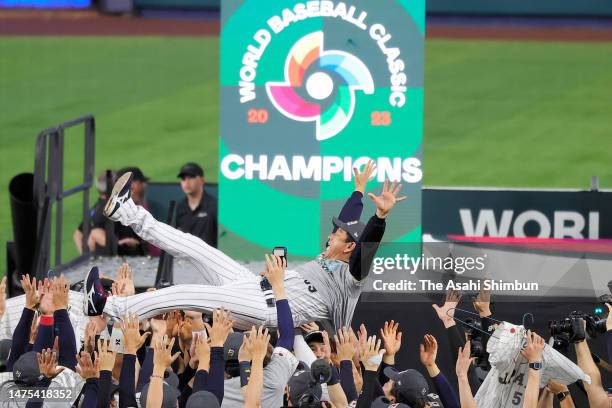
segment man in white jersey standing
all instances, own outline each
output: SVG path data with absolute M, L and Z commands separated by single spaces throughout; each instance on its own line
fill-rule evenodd
M 141 318 L 151 317 L 174 309 L 193 310 L 208 312 L 222 306 L 232 311 L 236 329 L 248 329 L 253 325 L 265 325 L 273 328 L 277 327 L 275 306 L 265 300 L 260 278 L 231 258 L 193 235 L 182 232 L 158 221 L 144 208 L 135 204 L 130 197 L 131 174 L 127 173 L 117 181 L 104 211 L 107 217 L 133 229 L 141 238 L 174 256 L 189 261 L 202 275 L 205 284 L 191 285 L 177 285 L 159 290 L 126 297 L 107 296 L 100 284 L 97 267 L 92 268 L 85 280 L 84 310 L 89 315 L 105 314 L 116 320 L 128 312 L 135 313 Z M 367 193 L 376 205 L 376 212 L 365 225 L 358 221 L 360 216 L 350 219 L 334 217 L 332 221 L 337 229 L 328 236 L 328 248 L 315 259 L 285 273 L 285 283 L 295 327 L 313 321 L 327 321 L 334 331 L 350 322 L 371 263 L 385 230 L 385 219 L 396 203 L 407 197 L 398 195 L 402 185 L 385 181 L 381 195 Z M 367 181 L 374 170 L 374 164 L 370 161 L 362 174 L 355 170 L 356 177 L 362 177 Z M 375 244 L 362 247 L 362 243 Z

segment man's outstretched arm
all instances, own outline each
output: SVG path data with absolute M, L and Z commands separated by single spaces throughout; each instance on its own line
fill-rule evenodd
M 381 194 L 377 196 L 372 193 L 368 193 L 368 195 L 376 205 L 376 212 L 374 216 L 370 218 L 349 261 L 350 271 L 353 277 L 358 280 L 362 280 L 368 275 L 370 267 L 376 252 L 384 234 L 386 223 L 386 218 L 396 203 L 404 200 L 407 196 L 398 196 L 401 189 L 401 184 L 394 182 L 390 184 L 385 180 Z
M 353 168 L 354 172 L 355 190 L 347 200 L 341 210 L 338 216 L 339 219 L 344 222 L 359 220 L 363 210 L 363 206 L 362 199 L 365 193 L 365 187 L 375 169 L 375 165 L 373 161 L 369 161 L 366 165 L 364 171 L 360 172 L 358 168 Z M 334 227 L 333 231 L 334 231 L 338 228 Z

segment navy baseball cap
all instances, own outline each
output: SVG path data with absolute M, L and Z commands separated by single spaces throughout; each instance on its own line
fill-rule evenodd
M 312 342 L 324 343 L 323 334 L 321 331 L 315 331 L 308 333 L 304 338 L 306 343 L 308 344 Z
M 198 408 L 205 407 L 216 408 L 220 407 L 219 403 L 215 395 L 208 391 L 199 391 L 190 395 L 185 408 Z
M 333 225 L 347 232 L 350 239 L 355 242 L 359 242 L 362 234 L 365 228 L 365 224 L 364 224 L 357 220 L 345 222 L 341 221 L 338 217 L 333 217 L 332 220 Z
M 240 332 L 233 332 L 235 333 L 230 333 L 226 340 L 224 344 L 224 356 L 226 362 L 234 360 L 237 361 L 238 357 L 239 350 L 242 345 L 243 341 L 244 333 Z
M 193 162 L 189 162 L 182 166 L 177 176 L 178 178 L 182 178 L 185 176 L 189 176 L 194 177 L 199 176 L 203 177 L 204 176 L 204 172 L 201 166 Z
M 301 399 L 306 395 L 313 395 L 316 399 L 320 399 L 322 394 L 322 389 L 320 384 L 316 384 L 311 387 L 312 380 L 310 370 L 306 369 L 301 371 L 296 371 L 286 384 L 289 386 L 289 398 L 294 406 L 298 406 Z
M 37 384 L 37 382 L 43 378 L 43 376 L 40 372 L 37 357 L 37 353 L 34 351 L 30 351 L 20 356 L 13 366 L 13 377 L 16 383 L 20 385 L 33 386 Z
M 414 406 L 418 400 L 426 397 L 429 392 L 429 384 L 423 375 L 416 370 L 410 369 L 400 372 L 392 367 L 386 367 L 383 372 L 389 378 L 394 381 L 393 389 L 392 391 L 396 396 L 397 402 L 402 402 Z

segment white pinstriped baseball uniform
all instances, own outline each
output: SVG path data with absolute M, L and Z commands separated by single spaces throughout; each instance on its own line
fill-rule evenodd
M 0 320 L 0 339 L 11 339 L 14 331 L 21 317 L 23 309 L 25 306 L 25 295 L 18 296 L 6 299 L 6 311 Z M 83 313 L 83 292 L 69 291 L 69 304 L 68 313 L 75 335 L 78 348 L 82 344 L 84 337 L 84 331 L 90 318 Z
M 483 383 L 480 387 L 475 397 L 478 408 L 507 408 L 522 407 L 527 380 L 528 361 L 520 353 L 526 341 L 525 327 L 512 324 L 504 321 L 497 328 L 487 343 L 487 350 L 489 354 L 489 361 L 492 367 Z M 542 367 L 539 387 L 544 387 L 550 379 L 554 379 L 565 385 L 581 380 L 591 383 L 590 377 L 583 372 L 578 366 L 547 344 L 542 353 Z
M 247 329 L 254 325 L 264 324 L 270 327 L 276 327 L 276 309 L 267 306 L 260 284 L 260 278 L 222 252 L 210 246 L 197 237 L 180 231 L 156 220 L 147 210 L 128 199 L 118 211 L 118 221 L 131 228 L 143 239 L 175 257 L 184 259 L 192 264 L 202 275 L 205 285 L 178 285 L 129 297 L 108 297 L 103 312 L 115 320 L 129 311 L 137 314 L 142 318 L 150 317 L 176 309 L 188 309 L 206 312 L 222 306 L 231 311 L 238 329 Z M 336 325 L 349 324 L 361 290 L 361 283 L 352 277 L 347 263 L 319 259 L 285 272 L 285 287 L 292 312 L 295 327 L 313 321 L 330 320 Z

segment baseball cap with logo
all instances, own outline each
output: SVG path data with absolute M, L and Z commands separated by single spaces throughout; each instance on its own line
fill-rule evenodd
M 318 399 L 320 399 L 322 394 L 322 389 L 320 384 L 316 384 L 311 388 L 311 374 L 309 368 L 301 371 L 296 371 L 290 379 L 287 384 L 289 388 L 289 397 L 293 405 L 297 406 L 301 398 L 308 394 L 311 394 Z
M 215 395 L 208 391 L 199 391 L 190 395 L 187 402 L 186 408 L 199 408 L 204 407 L 209 408 L 215 408 L 220 407 L 219 403 Z
M 20 356 L 13 366 L 13 377 L 16 383 L 20 385 L 30 386 L 34 386 L 43 376 L 40 372 L 37 359 L 37 353 L 34 351 L 30 351 Z
M 410 406 L 402 403 L 394 403 L 389 400 L 386 397 L 382 396 L 373 401 L 371 408 L 411 408 Z
M 226 340 L 224 344 L 224 356 L 226 361 L 238 360 L 238 353 L 243 341 L 244 333 L 238 332 L 234 332 L 229 335 Z
M 197 176 L 203 177 L 204 176 L 204 172 L 202 168 L 202 167 L 195 163 L 191 162 L 189 162 L 182 166 L 177 176 L 178 178 L 182 178 L 186 176 L 196 177 Z
M 332 220 L 333 225 L 346 231 L 351 240 L 358 243 L 364 230 L 366 225 L 357 220 L 345 222 L 342 221 L 336 217 L 333 217 Z
M 410 369 L 400 372 L 392 367 L 386 367 L 384 370 L 384 374 L 389 378 L 394 381 L 392 392 L 395 394 L 398 402 L 406 403 L 413 406 L 416 402 L 418 400 L 426 397 L 429 391 L 429 386 L 427 381 L 421 373 L 413 369 Z

